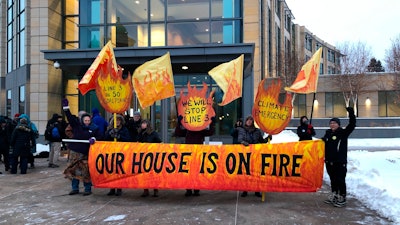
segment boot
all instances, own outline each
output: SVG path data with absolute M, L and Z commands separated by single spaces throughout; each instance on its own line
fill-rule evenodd
M 241 197 L 246 197 L 248 193 L 247 191 L 243 191 L 241 195 Z
M 200 196 L 200 190 L 194 190 L 194 192 L 193 196 Z
M 258 197 L 262 197 L 261 193 L 259 192 L 255 192 L 255 196 Z
M 337 199 L 333 204 L 333 206 L 338 207 L 340 208 L 345 206 L 346 204 L 346 197 L 342 195 L 337 195 Z
M 154 189 L 153 197 L 158 197 L 158 189 Z
M 337 200 L 337 194 L 335 192 L 331 192 L 333 193 L 329 194 L 327 199 L 323 201 L 325 202 L 323 203 L 330 204 L 334 204 Z
M 186 197 L 191 196 L 192 196 L 192 190 L 188 189 L 187 188 L 185 195 Z
M 110 189 L 110 190 L 107 194 L 107 196 L 111 196 L 115 194 L 115 189 Z
M 149 190 L 148 189 L 144 189 L 144 191 L 141 196 L 141 197 L 145 197 L 149 196 Z
M 122 194 L 122 189 L 117 189 L 115 195 L 117 196 L 121 196 Z

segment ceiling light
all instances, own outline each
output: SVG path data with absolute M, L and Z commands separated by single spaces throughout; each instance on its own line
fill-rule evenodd
M 188 68 L 188 66 L 182 66 L 183 71 L 184 70 L 187 70 Z
M 140 1 L 135 1 L 136 4 L 140 4 Z

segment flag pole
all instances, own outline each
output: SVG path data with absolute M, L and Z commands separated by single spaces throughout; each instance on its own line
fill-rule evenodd
M 310 120 L 310 124 L 312 124 L 312 120 L 314 108 L 314 103 L 316 99 L 316 92 L 314 92 L 313 95 L 312 105 L 311 112 Z

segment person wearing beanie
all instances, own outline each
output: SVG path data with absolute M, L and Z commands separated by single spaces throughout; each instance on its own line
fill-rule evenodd
M 125 120 L 123 116 L 118 114 L 116 116 L 116 125 L 114 128 L 114 117 L 111 117 L 109 121 L 109 125 L 105 133 L 105 140 L 108 141 L 115 141 L 113 140 L 120 142 L 130 142 L 131 138 L 128 130 L 125 125 Z M 111 188 L 107 194 L 109 196 L 115 195 L 116 196 L 121 196 L 122 194 L 122 189 L 118 188 Z
M 138 129 L 140 128 L 141 122 L 142 121 L 141 114 L 139 111 L 135 111 L 133 114 L 133 119 L 129 119 L 126 124 L 127 127 L 130 133 L 131 139 L 132 137 L 132 142 L 137 142 L 138 134 Z
M 52 118 L 48 120 L 46 127 L 45 134 L 45 138 L 49 143 L 50 147 L 49 158 L 49 162 L 48 167 L 51 168 L 55 168 L 59 167 L 56 163 L 59 159 L 61 148 L 62 143 L 62 139 L 66 137 L 65 132 L 66 127 L 67 125 L 65 121 L 63 120 L 62 116 L 56 113 L 52 114 Z
M 312 125 L 310 124 L 309 123 L 307 116 L 302 116 L 300 119 L 300 126 L 297 127 L 297 134 L 299 138 L 299 141 L 308 140 L 312 140 L 312 137 L 316 134 L 314 129 Z
M 26 174 L 27 172 L 28 164 L 31 154 L 33 158 L 32 152 L 36 143 L 36 139 L 38 135 L 37 129 L 35 125 L 30 121 L 29 117 L 25 114 L 21 114 L 19 117 L 19 121 L 11 136 L 10 145 L 12 148 L 12 153 L 10 154 L 11 174 L 17 174 L 18 164 L 20 165 L 21 174 Z M 34 167 L 33 161 L 29 163 L 31 163 L 31 167 Z
M 326 130 L 326 132 L 322 139 L 325 143 L 325 166 L 330 179 L 331 189 L 331 194 L 327 197 L 329 198 L 323 202 L 330 204 L 336 207 L 344 207 L 346 204 L 346 197 L 347 193 L 345 180 L 347 172 L 347 160 L 348 142 L 348 138 L 354 130 L 356 126 L 356 119 L 353 107 L 347 107 L 346 109 L 349 115 L 349 124 L 344 128 L 340 127 L 340 119 L 335 117 L 329 120 L 329 125 L 330 129 Z
M 91 116 L 87 113 L 83 113 L 79 118 L 71 114 L 69 107 L 69 103 L 67 99 L 63 99 L 62 102 L 63 109 L 70 125 L 71 126 L 74 139 L 89 141 L 87 143 L 81 142 L 71 142 L 68 144 L 70 151 L 70 161 L 67 167 L 64 171 L 65 177 L 71 179 L 71 185 L 72 189 L 69 193 L 69 195 L 74 195 L 79 194 L 79 185 L 80 181 L 83 181 L 84 191 L 82 196 L 87 196 L 92 194 L 91 188 L 92 184 L 89 171 L 88 164 L 88 157 L 90 145 L 95 143 L 95 140 L 102 140 L 103 136 L 98 128 L 91 120 Z

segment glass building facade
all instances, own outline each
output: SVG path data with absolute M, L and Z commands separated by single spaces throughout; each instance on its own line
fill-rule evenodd
M 182 47 L 204 45 L 235 44 L 243 42 L 243 35 L 242 1 L 236 0 L 171 0 L 167 1 L 151 0 L 89 0 L 85 1 L 67 0 L 65 4 L 64 20 L 65 28 L 63 45 L 65 49 L 98 49 L 104 46 L 110 40 L 116 48 L 123 48 L 148 48 L 164 46 Z M 157 102 L 150 108 L 142 109 L 135 98 L 132 103 L 131 110 L 126 113 L 131 113 L 135 110 L 141 110 L 143 118 L 150 119 L 157 131 L 167 133 L 164 137 L 164 142 L 175 142 L 173 135 L 177 116 L 175 101 L 178 97 L 181 90 L 186 93 L 188 81 L 193 86 L 201 88 L 203 83 L 207 84 L 209 93 L 212 89 L 217 90 L 216 101 L 221 101 L 222 93 L 218 87 L 205 70 L 189 70 L 174 71 L 174 78 L 176 97 Z M 242 116 L 240 99 L 222 108 L 215 103 L 216 119 L 217 123 L 215 136 L 221 137 L 223 136 L 230 137 L 230 131 L 235 121 Z M 77 83 L 73 81 L 80 75 L 69 74 L 65 76 L 68 80 L 64 82 L 67 86 L 66 94 L 72 98 L 78 97 L 78 108 L 88 111 L 95 107 L 101 108 L 94 90 L 82 97 L 73 87 Z M 128 72 L 133 73 L 133 68 L 128 65 L 124 65 L 132 69 Z

